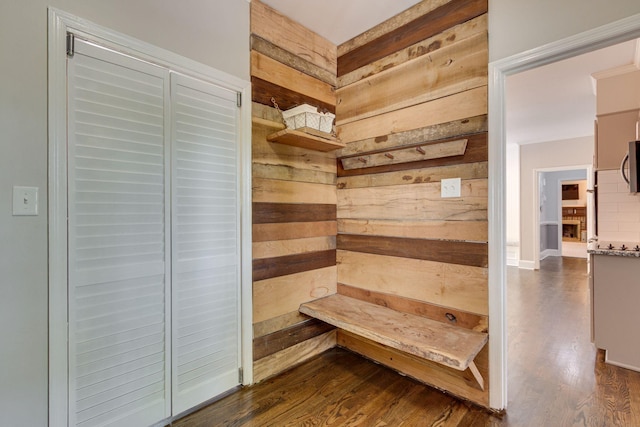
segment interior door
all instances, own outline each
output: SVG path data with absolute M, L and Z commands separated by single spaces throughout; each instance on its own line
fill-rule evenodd
M 168 93 L 168 72 L 159 67 L 77 40 L 74 56 L 68 60 L 68 202 L 69 424 L 82 426 L 109 425 L 145 426 L 169 417 L 169 338 L 167 334 L 168 262 L 169 254 L 165 246 L 169 228 L 165 190 L 166 168 L 166 100 Z

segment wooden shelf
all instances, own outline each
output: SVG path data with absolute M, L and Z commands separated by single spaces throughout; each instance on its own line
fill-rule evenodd
M 462 371 L 469 369 L 477 381 L 480 389 L 484 390 L 484 379 L 476 367 L 474 359 L 488 341 L 488 334 L 458 327 L 408 313 L 404 313 L 385 307 L 338 294 L 335 294 L 300 305 L 299 312 L 318 319 L 344 330 L 398 350 Z
M 267 137 L 267 141 L 283 144 L 319 151 L 326 152 L 344 148 L 346 145 L 328 134 L 325 136 L 319 131 L 307 128 L 302 128 L 298 129 L 285 129 L 272 134 Z

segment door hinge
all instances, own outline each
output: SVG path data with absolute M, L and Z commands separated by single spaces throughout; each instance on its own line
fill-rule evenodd
M 70 33 L 67 33 L 66 40 L 66 52 L 67 56 L 71 58 L 74 56 L 75 44 L 75 39 L 74 34 Z
M 244 381 L 243 374 L 243 369 L 241 366 L 239 369 L 239 383 L 242 384 L 243 384 L 243 379 Z
M 242 94 L 239 92 L 237 92 L 237 106 L 239 109 L 242 105 Z

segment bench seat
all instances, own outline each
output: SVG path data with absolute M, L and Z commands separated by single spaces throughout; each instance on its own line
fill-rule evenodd
M 462 371 L 469 368 L 483 390 L 484 382 L 473 360 L 488 341 L 488 334 L 454 326 L 412 314 L 401 312 L 375 304 L 338 294 L 334 294 L 317 300 L 302 304 L 298 310 L 302 313 L 321 320 L 344 330 L 395 349 Z

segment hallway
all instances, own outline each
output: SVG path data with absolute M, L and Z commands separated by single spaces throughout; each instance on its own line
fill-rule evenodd
M 305 425 L 362 426 L 640 426 L 640 373 L 604 364 L 604 353 L 596 351 L 590 341 L 589 293 L 585 259 L 551 257 L 541 261 L 541 271 L 520 270 L 510 266 L 508 270 L 508 321 L 509 333 L 508 410 L 502 419 L 416 382 L 341 349 L 334 349 L 286 373 L 253 387 L 244 389 L 176 422 L 173 426 L 300 426 Z

